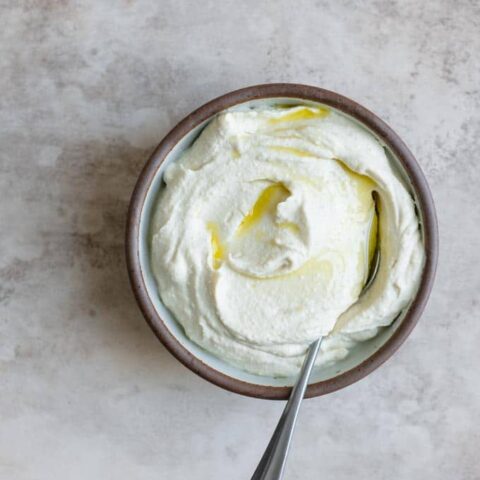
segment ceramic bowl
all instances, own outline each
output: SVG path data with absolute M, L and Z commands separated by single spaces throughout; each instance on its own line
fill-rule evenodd
M 155 203 L 163 184 L 163 171 L 168 164 L 177 160 L 185 149 L 189 147 L 209 121 L 216 115 L 224 110 L 249 109 L 289 103 L 310 105 L 323 104 L 346 115 L 362 125 L 374 135 L 384 147 L 387 155 L 398 174 L 404 180 L 416 202 L 426 254 L 426 262 L 418 292 L 413 300 L 392 325 L 383 329 L 375 338 L 357 345 L 344 360 L 314 371 L 305 397 L 318 396 L 340 389 L 361 379 L 377 368 L 393 354 L 409 335 L 422 313 L 433 284 L 438 252 L 438 237 L 436 216 L 431 193 L 421 170 L 409 149 L 392 129 L 373 113 L 351 100 L 336 93 L 315 87 L 296 84 L 267 84 L 244 88 L 219 97 L 198 108 L 175 126 L 161 142 L 148 161 L 140 174 L 132 196 L 128 216 L 126 236 L 126 251 L 128 271 L 133 291 L 141 311 L 154 332 L 172 354 L 188 368 L 210 382 L 236 393 L 264 399 L 286 399 L 296 378 L 276 378 L 250 374 L 232 366 L 193 343 L 173 316 L 162 303 L 150 265 L 150 221 Z

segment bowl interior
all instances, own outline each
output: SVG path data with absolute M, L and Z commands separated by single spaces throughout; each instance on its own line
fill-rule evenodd
M 203 349 L 188 338 L 183 329 L 171 313 L 164 305 L 160 297 L 150 263 L 150 247 L 151 241 L 150 222 L 160 191 L 164 188 L 163 173 L 168 164 L 176 161 L 198 136 L 211 119 L 210 118 L 187 133 L 174 147 L 169 153 L 155 175 L 147 193 L 141 214 L 139 230 L 139 257 L 143 276 L 148 294 L 157 312 L 169 330 L 180 343 L 185 348 L 201 361 L 219 372 L 239 380 L 262 386 L 292 386 L 296 378 L 290 377 L 276 378 L 268 376 L 253 375 L 231 365 Z M 311 383 L 327 380 L 354 368 L 366 360 L 385 344 L 402 322 L 407 309 L 388 327 L 383 328 L 377 336 L 368 341 L 357 344 L 346 358 L 332 365 L 315 369 L 311 378 Z M 254 108 L 262 108 L 279 104 L 306 105 L 315 106 L 319 103 L 302 99 L 276 97 L 252 100 L 237 105 L 227 110 L 246 110 Z M 416 194 L 401 163 L 381 138 L 354 118 L 338 110 L 334 110 L 360 125 L 374 135 L 383 146 L 394 169 L 414 198 L 418 202 Z M 420 223 L 423 239 L 424 237 L 422 217 Z

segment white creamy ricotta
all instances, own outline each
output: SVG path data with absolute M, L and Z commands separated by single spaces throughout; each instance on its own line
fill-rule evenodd
M 214 119 L 181 158 L 166 169 L 164 177 L 166 185 L 159 197 L 152 225 L 152 264 L 162 301 L 171 311 L 193 341 L 232 364 L 253 373 L 281 376 L 297 372 L 309 344 L 320 336 L 326 336 L 317 363 L 328 363 L 344 358 L 355 343 L 373 337 L 381 327 L 389 325 L 412 298 L 418 285 L 424 261 L 424 252 L 412 198 L 394 173 L 381 145 L 371 134 L 351 120 L 323 106 L 299 107 L 224 113 Z M 379 227 L 381 258 L 380 268 L 373 286 L 360 298 L 375 245 L 377 223 Z M 374 189 L 380 196 L 380 218 L 377 222 L 372 193 Z

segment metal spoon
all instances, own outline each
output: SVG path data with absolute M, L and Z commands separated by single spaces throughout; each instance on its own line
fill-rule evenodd
M 320 346 L 324 337 L 320 337 L 309 346 L 299 377 L 292 390 L 290 397 L 269 443 L 253 475 L 251 480 L 280 480 L 282 479 L 288 453 L 299 410 Z M 378 272 L 380 261 L 380 247 L 379 228 L 377 228 L 376 243 L 375 251 L 370 266 L 368 275 L 364 286 L 359 296 L 359 300 L 371 286 Z M 379 215 L 379 197 L 377 192 L 372 192 L 375 209 L 374 215 Z

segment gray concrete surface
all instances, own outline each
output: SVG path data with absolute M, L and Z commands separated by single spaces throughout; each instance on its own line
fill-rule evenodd
M 225 392 L 196 377 L 173 359 L 149 331 L 130 294 L 123 257 L 123 229 L 128 199 L 140 168 L 161 137 L 189 111 L 213 97 L 239 87 L 262 82 L 291 81 L 322 86 L 350 96 L 379 114 L 404 138 L 418 158 L 432 188 L 438 210 L 441 235 L 441 256 L 436 286 L 422 321 L 395 357 L 368 378 L 341 392 L 307 402 L 300 418 L 286 479 L 478 480 L 480 476 L 480 324 L 478 298 L 480 287 L 480 87 L 480 4 L 474 1 L 229 1 L 132 0 L 128 1 L 0 1 L 0 473 L 0 478 L 9 480 L 92 479 L 239 479 L 249 479 L 282 409 L 282 404 L 244 398 Z

